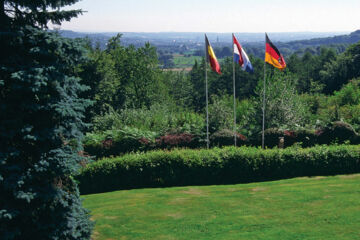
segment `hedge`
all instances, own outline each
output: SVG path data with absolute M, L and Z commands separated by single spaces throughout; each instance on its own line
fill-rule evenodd
M 170 132 L 161 136 L 155 132 L 140 130 L 136 128 L 124 127 L 121 129 L 114 129 L 99 133 L 87 133 L 83 143 L 84 151 L 88 154 L 98 159 L 105 157 L 124 155 L 131 152 L 148 151 L 158 149 L 189 148 L 206 148 L 206 140 L 204 135 L 187 133 L 188 132 Z M 272 148 L 279 145 L 279 137 L 284 137 L 284 147 L 288 147 L 296 144 L 305 147 L 311 147 L 317 144 L 341 144 L 345 143 L 356 144 L 360 144 L 360 137 L 355 131 L 351 125 L 344 122 L 338 121 L 331 123 L 316 130 L 307 129 L 287 130 L 271 128 L 265 130 L 265 147 Z M 222 129 L 210 135 L 210 147 L 232 146 L 234 143 L 234 138 L 233 131 L 228 129 Z M 256 135 L 248 139 L 244 135 L 237 133 L 237 146 L 247 145 L 256 146 L 261 146 L 261 132 Z
M 130 154 L 111 159 L 105 159 L 91 164 L 84 168 L 76 178 L 79 182 L 81 194 L 97 193 L 125 189 L 153 187 L 196 185 L 229 184 L 243 183 L 257 181 L 263 181 L 295 177 L 305 176 L 345 174 L 360 172 L 360 146 L 354 145 L 339 145 L 337 146 L 319 146 L 304 149 L 298 148 L 276 149 L 263 150 L 252 147 L 227 147 L 222 149 L 218 148 L 207 150 L 189 150 L 156 151 L 138 154 Z
M 351 125 L 347 123 L 339 121 L 328 124 L 328 125 L 316 130 L 305 129 L 299 130 L 283 130 L 275 128 L 270 128 L 265 130 L 265 145 L 271 148 L 279 145 L 279 137 L 284 137 L 284 146 L 287 147 L 291 146 L 295 143 L 299 143 L 303 147 L 309 147 L 313 146 L 317 144 L 325 144 L 329 145 L 334 143 L 341 144 L 347 142 L 347 141 L 352 144 L 360 144 L 360 138 Z M 253 145 L 260 144 L 261 134 L 260 132 L 257 141 Z
M 159 137 L 155 132 L 148 131 L 144 131 L 134 128 L 125 127 L 122 129 L 116 129 L 110 130 L 100 133 L 87 133 L 83 142 L 84 151 L 88 154 L 95 157 L 97 159 L 105 157 L 116 156 L 123 155 L 130 152 L 147 151 L 158 149 L 187 148 L 197 148 L 206 147 L 205 139 L 200 136 L 188 133 L 169 133 Z

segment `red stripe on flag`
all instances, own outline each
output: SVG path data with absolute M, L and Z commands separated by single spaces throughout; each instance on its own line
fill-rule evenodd
M 269 43 L 266 43 L 266 52 L 271 56 L 276 59 L 279 59 L 280 57 L 276 50 L 273 48 L 272 47 Z
M 220 66 L 218 62 L 218 61 L 211 57 L 209 57 L 210 63 L 210 65 L 213 71 L 218 72 L 216 73 L 221 74 L 221 71 Z

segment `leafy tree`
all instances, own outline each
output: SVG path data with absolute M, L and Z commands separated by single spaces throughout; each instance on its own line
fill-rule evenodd
M 173 68 L 175 65 L 173 59 L 173 55 L 169 54 L 165 54 L 161 52 L 157 52 L 159 53 L 158 55 L 159 61 L 162 65 L 162 68 L 167 69 Z
M 12 1 L 0 1 L 0 44 L 1 48 L 0 65 L 0 200 L 0 239 L 8 240 L 47 239 L 90 239 L 92 224 L 87 211 L 82 208 L 77 186 L 72 177 L 85 159 L 81 155 L 81 130 L 85 127 L 81 120 L 85 107 L 89 105 L 89 101 L 78 97 L 79 93 L 86 89 L 76 76 L 75 66 L 84 60 L 82 46 L 79 42 L 62 38 L 56 34 L 43 31 L 49 21 L 58 24 L 80 14 L 81 10 L 66 11 L 58 10 L 64 6 L 78 2 L 74 0 L 25 1 L 16 0 Z
M 96 103 L 88 108 L 85 114 L 85 122 L 90 123 L 94 116 L 100 112 L 105 108 L 105 104 L 115 100 L 108 96 L 116 96 L 121 97 L 121 95 L 115 95 L 117 94 L 110 95 L 105 91 L 104 95 L 99 97 L 99 89 L 103 89 L 105 85 L 109 84 L 107 80 L 111 81 L 111 77 L 116 76 L 113 69 L 114 65 L 107 55 L 103 53 L 98 42 L 95 47 L 93 47 L 90 39 L 86 39 L 85 47 L 86 49 L 87 60 L 79 65 L 77 69 L 77 73 L 81 79 L 82 83 L 87 86 L 89 86 L 89 88 L 81 93 L 80 93 L 79 97 L 90 99 Z M 101 97 L 101 103 L 95 101 Z M 118 80 L 117 76 L 114 81 Z
M 173 72 L 169 71 L 163 73 L 163 77 L 168 83 L 167 88 L 169 89 L 169 93 L 172 98 L 177 106 L 180 106 L 184 108 L 188 108 L 191 109 L 192 107 L 192 94 L 193 94 L 192 90 L 193 88 L 192 84 L 186 74 L 187 73 L 181 72 Z
M 124 108 L 140 108 L 144 107 L 149 108 L 154 102 L 158 102 L 167 99 L 168 94 L 162 75 L 161 71 L 158 64 L 156 49 L 147 42 L 145 46 L 137 48 L 131 45 L 127 47 L 121 46 L 121 33 L 110 39 L 105 50 L 94 49 L 90 48 L 88 55 L 91 60 L 88 64 L 80 67 L 81 76 L 87 77 L 86 83 L 90 81 L 94 81 L 93 90 L 88 92 L 90 98 L 97 101 L 93 109 L 94 114 L 102 114 L 106 112 L 111 108 L 118 110 Z
M 218 59 L 219 58 L 223 58 L 232 56 L 232 49 L 228 47 L 223 47 L 221 48 L 214 48 L 215 53 Z
M 263 61 L 258 58 L 251 57 L 251 61 L 253 66 L 256 71 L 252 74 L 242 70 L 238 65 L 235 65 L 235 69 L 236 75 L 235 74 L 236 90 L 236 97 L 239 99 L 244 99 L 254 95 L 254 91 L 256 87 L 258 79 L 263 78 Z M 224 93 L 229 95 L 233 95 L 233 62 L 232 58 L 225 58 L 225 60 L 221 63 L 222 73 L 221 75 L 210 75 L 209 78 L 210 89 L 209 91 L 211 95 L 220 95 Z
M 320 73 L 321 80 L 325 85 L 324 92 L 328 94 L 333 92 L 334 90 L 338 90 L 351 79 L 355 78 L 360 76 L 360 43 L 352 45 L 342 54 L 338 55 L 338 57 L 332 61 L 326 64 L 324 68 Z
M 156 48 L 150 45 L 150 43 L 146 43 L 144 47 L 136 49 L 132 46 L 126 48 L 126 58 L 123 65 L 121 75 L 123 78 L 123 80 L 126 84 L 126 102 L 127 106 L 138 108 L 143 106 L 150 107 L 153 102 L 159 101 L 159 99 L 162 95 L 160 92 L 162 89 L 160 81 L 160 70 L 158 66 L 158 61 L 156 52 Z
M 308 48 L 300 58 L 297 54 L 291 55 L 288 60 L 288 70 L 298 76 L 297 87 L 297 91 L 304 93 L 313 93 L 320 92 L 324 89 L 324 85 L 321 81 L 320 71 L 324 70 L 326 64 L 336 59 L 336 54 L 334 49 L 330 48 L 324 48 L 322 47 L 317 50 L 318 54 L 313 50 Z
M 293 129 L 305 125 L 307 120 L 305 117 L 308 110 L 299 95 L 297 95 L 296 87 L 296 77 L 291 74 L 282 72 L 274 72 L 274 74 L 267 78 L 265 104 L 265 128 L 288 128 Z M 261 131 L 262 121 L 263 92 L 263 82 L 259 81 L 256 92 L 258 94 L 257 101 L 255 101 L 255 109 L 257 109 L 255 116 L 259 129 L 259 133 Z
M 250 60 L 252 64 L 254 69 L 254 73 L 252 74 L 248 73 L 244 71 L 240 68 L 236 66 L 236 90 L 237 90 L 236 94 L 237 98 L 241 99 L 245 99 L 255 95 L 255 90 L 257 85 L 258 79 L 263 79 L 263 67 L 264 63 L 263 60 L 252 56 L 250 56 Z
M 204 69 L 206 62 L 205 64 L 205 59 L 202 59 L 202 61 L 200 65 L 196 60 L 192 69 L 189 73 L 189 78 L 193 88 L 192 89 L 192 105 L 195 111 L 200 111 L 204 108 L 206 103 L 205 96 L 205 82 Z
M 209 105 L 209 129 L 212 133 L 222 129 L 233 129 L 233 108 L 232 97 L 227 95 L 223 95 L 222 97 L 216 96 L 218 95 L 213 95 L 211 99 L 211 103 Z
M 210 95 L 221 95 L 224 93 L 229 94 L 229 95 L 233 93 L 233 72 L 232 59 L 228 57 L 222 62 L 221 66 L 221 70 L 222 74 L 214 77 L 215 78 L 211 78 L 212 76 L 210 75 L 208 76 L 209 80 L 209 91 Z

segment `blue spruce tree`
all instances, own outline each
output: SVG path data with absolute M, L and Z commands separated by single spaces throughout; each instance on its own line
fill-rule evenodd
M 84 125 L 81 119 L 86 107 L 90 104 L 89 100 L 79 98 L 79 94 L 87 88 L 80 83 L 75 73 L 76 66 L 85 60 L 81 43 L 73 40 L 61 38 L 58 34 L 45 31 L 49 21 L 57 24 L 81 14 L 81 10 L 63 11 L 59 8 L 78 2 L 74 0 L 26 1 L 22 0 L 8 1 L 0 0 L 0 7 L 0 196 L 0 240 L 55 239 L 89 239 L 93 225 L 86 210 L 82 207 L 77 185 L 72 178 L 83 160 L 80 142 Z

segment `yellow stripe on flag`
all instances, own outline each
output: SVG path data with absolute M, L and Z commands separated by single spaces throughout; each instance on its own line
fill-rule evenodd
M 270 64 L 279 69 L 283 69 L 287 66 L 284 66 L 280 64 L 278 59 L 273 58 L 270 54 L 266 52 L 265 55 L 265 62 L 269 63 Z
M 208 52 L 209 56 L 217 61 L 217 59 L 213 50 L 211 46 L 209 44 L 208 48 Z

